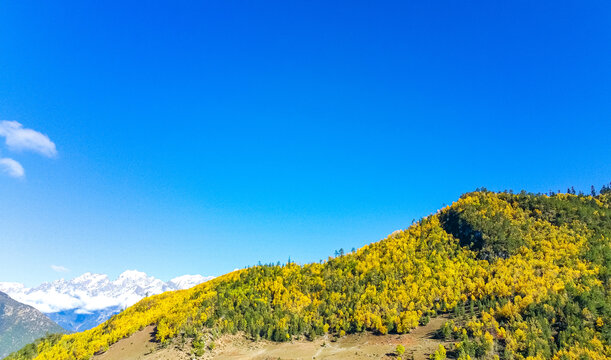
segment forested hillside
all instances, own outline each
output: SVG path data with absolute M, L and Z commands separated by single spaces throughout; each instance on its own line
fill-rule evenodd
M 162 343 L 189 338 L 195 355 L 207 351 L 209 334 L 244 332 L 248 337 L 285 341 L 298 337 L 314 338 L 328 332 L 337 335 L 365 331 L 381 334 L 406 332 L 440 313 L 451 313 L 453 318 L 442 328 L 442 335 L 456 343 L 446 354 L 459 358 L 544 359 L 606 359 L 611 357 L 611 193 L 606 186 L 598 196 L 566 194 L 545 195 L 500 193 L 481 191 L 466 194 L 453 204 L 385 239 L 321 263 L 306 264 L 263 265 L 233 272 L 188 290 L 169 292 L 144 299 L 93 330 L 40 341 L 9 357 L 13 359 L 87 359 L 117 341 L 150 324 L 157 324 L 156 338 Z M 446 350 L 441 349 L 435 356 L 442 359 Z

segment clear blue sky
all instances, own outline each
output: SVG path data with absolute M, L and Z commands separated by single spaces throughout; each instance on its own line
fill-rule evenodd
M 611 181 L 611 3 L 607 1 L 344 1 L 232 1 L 155 2 L 5 1 L 0 4 L 0 120 L 11 120 L 48 135 L 58 148 L 55 159 L 11 151 L 0 142 L 0 154 L 18 160 L 27 171 L 24 180 L 0 175 L 0 281 L 19 281 L 31 285 L 88 271 L 117 275 L 125 269 L 137 269 L 166 280 L 186 273 L 217 275 L 260 261 L 319 261 L 341 247 L 348 249 L 373 242 L 481 186 L 491 189 L 563 190 L 570 186 L 585 190 Z M 70 273 L 54 273 L 49 265 L 69 267 Z

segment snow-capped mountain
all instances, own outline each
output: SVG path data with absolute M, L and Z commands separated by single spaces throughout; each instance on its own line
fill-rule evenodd
M 212 276 L 205 277 L 201 275 L 183 275 L 170 280 L 169 283 L 178 289 L 187 289 L 204 282 L 209 280 L 213 278 Z
M 71 280 L 58 280 L 48 283 L 44 283 L 34 288 L 26 288 L 22 283 L 0 282 L 0 291 L 5 292 L 15 300 L 34 307 L 47 315 L 70 331 L 80 331 L 93 327 L 107 319 L 114 314 L 135 303 L 146 296 L 158 294 L 169 291 L 189 288 L 213 278 L 199 275 L 184 275 L 165 282 L 145 273 L 133 270 L 123 272 L 116 280 L 110 280 L 107 275 L 101 274 L 86 273 Z

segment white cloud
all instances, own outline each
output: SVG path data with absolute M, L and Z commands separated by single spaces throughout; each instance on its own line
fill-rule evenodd
M 61 293 L 55 289 L 51 289 L 47 291 L 39 290 L 28 293 L 12 293 L 6 292 L 9 296 L 18 301 L 34 307 L 44 313 L 48 313 L 57 312 L 66 309 L 83 307 L 83 302 L 79 299 L 69 294 Z
M 57 155 L 56 145 L 50 140 L 48 136 L 32 129 L 23 128 L 23 125 L 15 121 L 0 121 L 0 136 L 5 137 L 7 147 L 12 150 L 29 150 L 48 157 L 53 157 Z
M 23 178 L 25 175 L 25 171 L 22 165 L 18 162 L 12 159 L 8 158 L 0 158 L 0 171 L 4 172 L 10 176 L 16 178 Z
M 51 269 L 56 272 L 65 273 L 70 271 L 69 269 L 63 266 L 59 265 L 50 265 Z

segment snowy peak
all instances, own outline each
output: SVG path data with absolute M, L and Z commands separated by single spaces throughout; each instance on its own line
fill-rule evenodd
M 52 313 L 69 310 L 74 310 L 80 313 L 87 313 L 112 307 L 123 308 L 130 306 L 146 296 L 158 294 L 163 292 L 189 288 L 212 278 L 199 275 L 187 275 L 178 277 L 166 282 L 136 270 L 128 270 L 119 275 L 118 279 L 111 281 L 106 274 L 85 273 L 71 280 L 60 279 L 49 283 L 44 283 L 34 288 L 27 288 L 22 284 L 11 282 L 0 282 L 0 289 L 16 300 L 34 307 L 45 313 Z
M 147 286 L 149 284 L 157 282 L 158 283 L 163 283 L 162 281 L 155 278 L 151 276 L 149 277 L 146 273 L 135 270 L 128 270 L 119 275 L 117 280 L 113 281 L 114 285 L 119 285 L 127 283 L 136 284 Z
M 205 277 L 201 275 L 183 275 L 170 280 L 169 283 L 173 285 L 178 289 L 187 289 L 212 279 L 215 277 L 209 276 Z
M 88 272 L 70 281 L 71 283 L 76 284 L 90 284 L 101 283 L 105 282 L 109 280 L 107 275 L 99 274 L 95 274 Z

